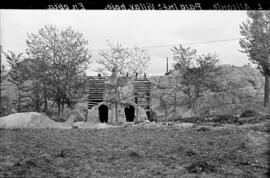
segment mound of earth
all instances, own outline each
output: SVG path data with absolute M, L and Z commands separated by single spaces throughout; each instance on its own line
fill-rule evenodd
M 60 128 L 61 126 L 60 124 L 52 120 L 44 114 L 35 112 L 26 112 L 24 113 L 19 113 L 11 114 L 7 116 L 3 117 L 0 118 L 0 128 L 12 129 L 15 128 Z
M 119 126 L 115 126 L 108 124 L 104 123 L 100 123 L 86 122 L 76 122 L 72 124 L 72 128 L 88 129 L 102 129 L 114 127 L 118 127 Z
M 257 112 L 262 112 L 269 113 L 270 111 L 264 108 L 262 104 L 263 102 L 263 98 L 264 78 L 260 72 L 260 71 L 256 69 L 249 65 L 242 66 L 222 65 L 221 68 L 222 75 L 216 78 L 220 86 L 220 90 L 212 91 L 204 91 L 201 96 L 197 99 L 196 112 L 192 112 L 187 109 L 188 103 L 186 102 L 188 99 L 186 95 L 182 92 L 178 92 L 176 96 L 177 98 L 175 115 L 177 117 L 181 116 L 183 117 L 206 116 L 214 114 L 220 115 L 237 114 L 241 113 L 245 110 L 253 110 Z M 174 97 L 170 94 L 172 90 L 168 88 L 169 84 L 169 79 L 172 74 L 169 75 L 157 77 L 158 78 L 153 79 L 154 86 L 151 95 L 152 104 L 151 108 L 156 114 L 157 120 L 159 120 L 159 115 L 165 112 L 165 108 L 167 111 L 167 120 L 174 120 Z M 245 113 L 245 115 L 251 115 L 254 113 Z
M 65 123 L 70 124 L 75 123 L 73 122 L 84 121 L 86 120 L 86 118 L 82 112 L 75 110 L 76 111 L 72 111 L 70 115 L 69 114 L 67 121 L 66 119 Z

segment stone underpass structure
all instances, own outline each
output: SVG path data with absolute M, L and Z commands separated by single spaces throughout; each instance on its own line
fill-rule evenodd
M 113 95 L 112 91 L 110 87 L 111 77 L 103 77 L 99 76 L 92 76 L 88 77 L 88 81 L 87 85 L 89 89 L 88 102 L 88 111 L 87 120 L 88 122 L 105 123 L 112 123 L 116 122 L 115 113 L 118 112 L 118 122 L 139 122 L 149 120 L 150 116 L 150 110 L 151 98 L 150 98 L 152 83 L 149 79 L 145 77 L 141 78 L 134 78 L 128 77 L 126 83 L 122 86 L 120 86 L 120 94 L 122 99 L 121 103 L 118 107 L 118 111 L 116 111 L 114 103 L 110 102 L 109 98 Z

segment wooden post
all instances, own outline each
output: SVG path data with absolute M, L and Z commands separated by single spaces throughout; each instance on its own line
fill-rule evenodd
M 177 119 L 176 118 L 176 105 L 177 99 L 176 101 L 177 94 L 176 96 L 176 91 L 174 89 L 174 116 L 173 120 Z
M 269 103 L 269 87 L 270 89 L 269 84 L 269 76 L 266 72 L 265 77 L 265 82 L 264 97 L 264 107 L 267 107 Z
M 166 59 L 166 73 L 168 73 L 168 56 Z
M 138 109 L 139 111 L 138 104 L 138 100 L 137 102 L 137 117 L 136 122 L 138 122 L 138 112 L 139 114 Z

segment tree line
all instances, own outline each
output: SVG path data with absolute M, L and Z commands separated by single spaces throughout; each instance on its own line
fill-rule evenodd
M 91 55 L 87 47 L 88 41 L 84 38 L 82 33 L 74 31 L 71 27 L 61 30 L 52 25 L 47 25 L 40 29 L 37 34 L 28 34 L 27 42 L 26 56 L 22 53 L 16 54 L 11 51 L 1 51 L 4 55 L 10 68 L 9 71 L 5 71 L 5 66 L 1 65 L 1 84 L 6 80 L 16 87 L 15 101 L 10 104 L 15 106 L 16 112 L 31 111 L 44 112 L 50 115 L 51 108 L 57 108 L 57 117 L 60 119 L 65 107 L 71 110 L 81 99 L 86 98 L 88 94 L 86 70 L 91 62 Z M 126 77 L 130 76 L 141 75 L 145 70 L 150 60 L 150 57 L 147 51 L 136 47 L 133 49 L 124 48 L 121 44 L 108 42 L 109 50 L 100 51 L 100 59 L 96 60 L 101 67 L 96 70 L 103 75 L 110 75 L 113 77 L 111 86 L 116 94 L 112 97 L 111 102 L 116 104 L 116 108 L 121 102 L 120 93 L 120 89 L 126 82 Z M 5 115 L 9 110 L 8 104 L 10 99 L 1 94 L 1 115 Z M 2 86 L 0 90 L 5 90 Z
M 31 108 L 38 112 L 49 112 L 48 107 L 49 104 L 57 106 L 58 111 L 58 115 L 60 115 L 65 105 L 72 108 L 76 102 L 84 93 L 84 87 L 86 79 L 85 71 L 88 67 L 91 57 L 86 46 L 89 43 L 83 37 L 82 33 L 76 32 L 70 28 L 63 30 L 58 30 L 55 26 L 49 25 L 40 29 L 37 34 L 28 34 L 26 54 L 26 57 L 21 53 L 17 55 L 11 51 L 3 52 L 10 67 L 7 80 L 16 86 L 17 91 L 16 96 L 17 100 L 16 105 L 16 109 L 19 113 L 27 108 Z
M 165 118 L 167 118 L 168 112 L 168 106 L 172 104 L 173 108 L 174 118 L 176 113 L 176 107 L 178 99 L 177 93 L 182 92 L 187 98 L 187 102 L 188 108 L 192 109 L 196 114 L 196 107 L 197 101 L 202 95 L 204 91 L 209 90 L 214 92 L 224 90 L 217 79 L 222 74 L 219 65 L 219 60 L 217 56 L 212 54 L 202 55 L 198 55 L 196 49 L 192 49 L 189 47 L 184 48 L 181 44 L 179 47 L 173 47 L 171 50 L 173 54 L 174 63 L 173 64 L 173 70 L 168 77 L 168 81 L 167 86 L 158 85 L 158 88 L 167 89 L 160 97 L 161 104 L 161 108 L 163 108 L 165 114 Z M 240 25 L 240 33 L 242 37 L 239 42 L 242 49 L 241 52 L 246 53 L 249 59 L 260 71 L 265 78 L 264 97 L 263 103 L 265 108 L 269 107 L 269 87 L 270 65 L 270 12 L 264 11 L 247 11 L 248 20 Z
M 58 118 L 62 114 L 65 106 L 72 109 L 80 99 L 87 96 L 87 80 L 86 71 L 91 63 L 92 59 L 91 55 L 87 47 L 88 41 L 84 38 L 82 33 L 74 31 L 71 27 L 61 30 L 52 25 L 47 25 L 40 29 L 37 34 L 28 34 L 26 54 L 21 53 L 17 54 L 11 51 L 0 51 L 5 56 L 10 67 L 9 71 L 1 64 L 1 84 L 6 79 L 15 86 L 17 90 L 15 102 L 12 104 L 16 106 L 17 112 L 28 110 L 49 113 L 51 105 L 57 108 L 57 112 Z M 173 66 L 173 71 L 168 78 L 169 82 L 167 88 L 170 88 L 170 92 L 160 98 L 162 99 L 171 98 L 176 111 L 177 93 L 180 91 L 186 95 L 188 99 L 188 107 L 195 109 L 197 100 L 205 90 L 211 90 L 216 91 L 220 89 L 216 78 L 220 74 L 219 59 L 215 54 L 198 55 L 197 50 L 179 45 L 171 49 L 174 61 Z M 121 86 L 125 85 L 129 76 L 136 76 L 145 72 L 150 62 L 150 57 L 147 50 L 136 47 L 132 49 L 123 47 L 121 44 L 108 42 L 109 50 L 101 50 L 97 62 L 100 67 L 96 70 L 104 75 L 108 75 L 112 77 L 111 87 L 116 95 L 112 95 L 111 102 L 115 104 L 116 110 L 121 101 L 120 90 Z M 270 51 L 270 13 L 261 11 L 251 11 L 247 13 L 249 19 L 240 26 L 240 33 L 243 37 L 239 42 L 243 50 L 248 56 L 250 61 L 254 62 L 265 78 L 265 91 L 264 104 L 267 108 L 269 101 Z M 1 94 L 1 113 L 2 116 L 9 107 L 9 99 Z M 3 90 L 3 85 L 1 85 L 1 93 Z

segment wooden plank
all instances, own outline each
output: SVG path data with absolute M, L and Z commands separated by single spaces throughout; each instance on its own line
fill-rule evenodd
M 99 102 L 103 100 L 102 98 L 98 98 L 94 99 L 89 99 L 88 102 Z
M 148 103 L 145 101 L 146 102 L 142 101 L 138 101 L 139 104 L 147 105 Z
M 103 97 L 103 94 L 102 93 L 100 94 L 95 93 L 97 94 L 93 93 L 90 93 L 92 94 L 89 94 L 89 98 L 94 97 Z
M 87 99 L 92 100 L 102 100 L 103 98 L 103 96 L 97 97 L 98 96 L 94 96 Z
M 89 97 L 88 100 L 103 100 L 103 97 Z
M 105 89 L 103 88 L 93 88 L 89 89 L 89 91 L 103 91 Z
M 95 97 L 93 98 L 98 97 L 102 97 L 103 99 L 103 94 L 101 94 L 103 93 L 99 94 L 95 93 L 97 94 L 91 93 L 93 94 L 89 94 L 90 99 L 91 98 Z
M 100 102 L 104 99 L 100 98 L 97 98 L 93 99 L 89 99 L 88 102 Z
M 96 76 L 94 77 L 89 77 L 88 84 L 89 89 L 88 102 L 88 107 L 90 107 L 94 106 L 104 100 L 103 99 L 104 90 L 108 88 L 109 86 L 105 84 L 106 78 L 98 79 L 98 77 Z M 134 93 L 141 93 L 142 96 L 145 96 L 143 97 L 138 97 L 137 101 L 139 106 L 143 107 L 144 108 L 149 108 L 150 97 L 151 91 L 152 82 L 147 79 L 143 78 L 138 78 L 133 81 L 132 82 L 134 89 Z
M 105 92 L 101 91 L 90 91 L 89 94 L 103 94 Z

